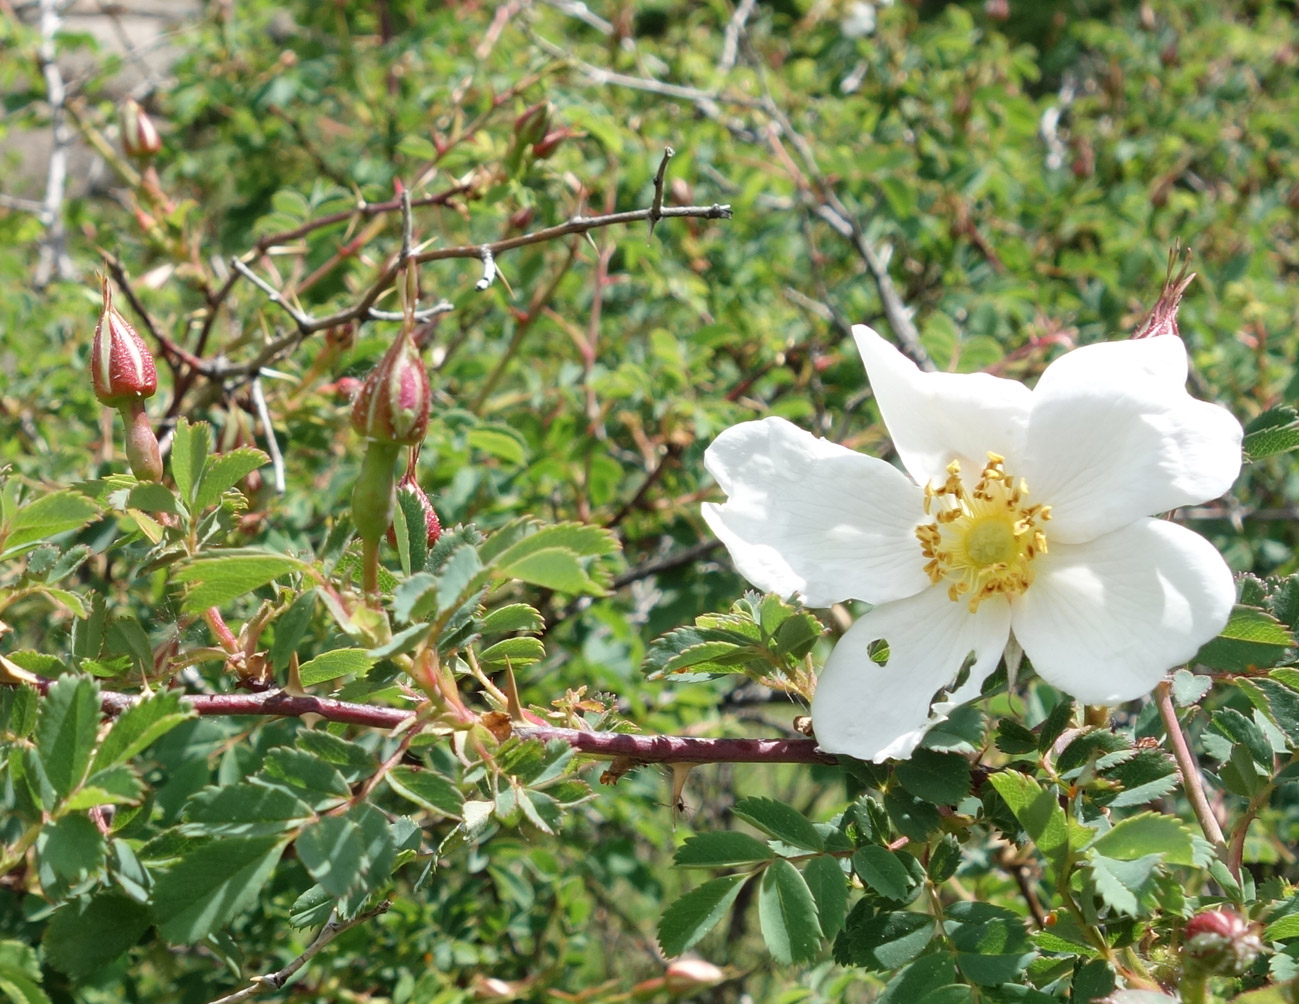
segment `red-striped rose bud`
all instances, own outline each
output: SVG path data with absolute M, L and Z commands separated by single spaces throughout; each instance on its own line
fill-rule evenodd
M 106 406 L 118 407 L 153 396 L 157 388 L 157 373 L 153 357 L 143 340 L 131 325 L 113 306 L 111 288 L 105 276 L 102 280 L 103 307 L 94 334 L 91 357 L 92 381 L 96 397 Z
M 428 424 L 430 395 L 428 375 L 419 352 L 408 332 L 402 333 L 385 354 L 378 365 L 365 380 L 354 402 L 351 418 L 352 427 L 361 435 L 373 441 L 398 445 L 413 445 L 422 441 Z
M 542 139 L 548 131 L 551 112 L 549 102 L 543 101 L 531 106 L 517 117 L 514 124 L 514 132 L 517 143 L 523 146 L 535 143 Z
M 151 118 L 135 100 L 129 98 L 122 105 L 121 122 L 123 147 L 128 156 L 143 159 L 151 158 L 161 151 L 161 140 L 156 127 Z
M 702 959 L 682 958 L 669 963 L 666 970 L 666 986 L 669 992 L 675 994 L 695 993 L 716 985 L 726 979 L 726 972 L 715 965 Z
M 415 497 L 423 511 L 427 533 L 427 546 L 432 548 L 442 533 L 440 521 L 427 495 L 412 475 L 408 473 L 401 478 L 397 485 L 397 495 L 406 494 Z M 397 548 L 397 542 L 395 525 L 390 525 L 387 531 L 387 538 L 391 546 Z

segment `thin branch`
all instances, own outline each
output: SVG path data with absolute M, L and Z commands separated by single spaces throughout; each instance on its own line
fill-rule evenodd
M 158 344 L 160 348 L 173 364 L 180 362 L 194 369 L 201 370 L 205 365 L 203 360 L 187 351 L 167 336 L 163 334 L 137 295 L 121 261 L 115 255 L 106 255 L 105 263 L 116 284 L 121 290 L 146 331 Z
M 391 900 L 385 900 L 376 906 L 359 914 L 348 921 L 340 921 L 335 913 L 304 951 L 285 967 L 275 972 L 253 978 L 250 985 L 232 994 L 214 1000 L 209 1004 L 239 1004 L 256 996 L 268 989 L 279 990 L 317 954 L 333 940 L 346 931 L 386 913 L 391 908 Z
M 541 725 L 517 725 L 512 732 L 520 738 L 563 742 L 583 753 L 600 758 L 625 758 L 640 763 L 838 763 L 835 757 L 820 750 L 811 739 L 771 739 L 709 738 L 586 731 Z M 183 695 L 182 701 L 203 717 L 263 716 L 296 717 L 315 714 L 328 721 L 390 730 L 409 725 L 418 713 L 414 710 L 368 705 L 304 695 L 294 696 L 279 690 L 250 694 Z M 114 691 L 100 691 L 101 710 L 110 715 L 119 715 L 141 700 L 142 696 Z M 27 681 L 44 694 L 52 681 L 28 672 L 11 670 L 1 682 Z
M 277 439 L 259 376 L 251 380 L 250 393 L 263 431 L 268 453 L 272 462 L 275 491 L 278 496 L 286 493 L 286 484 L 284 460 Z
M 61 26 L 61 16 L 57 0 L 40 0 L 40 44 L 38 50 L 38 61 L 44 78 L 51 115 L 52 142 L 42 216 L 46 230 L 33 280 L 36 288 L 43 288 L 53 278 L 63 279 L 72 276 L 74 269 L 66 248 L 66 226 L 63 216 L 63 204 L 66 192 L 68 154 L 73 135 L 67 121 L 67 92 L 57 60 L 56 36 Z
M 37 215 L 43 214 L 45 209 L 44 204 L 37 201 L 0 193 L 0 208 Z
M 1204 782 L 1197 760 L 1190 748 L 1177 716 L 1173 703 L 1171 683 L 1166 680 L 1159 683 L 1155 691 L 1155 701 L 1167 733 L 1172 750 L 1182 776 L 1184 789 L 1203 832 L 1221 856 L 1225 856 L 1227 850 L 1224 834 L 1204 791 Z
M 480 255 L 483 270 L 481 278 L 475 283 L 475 290 L 481 292 L 487 290 L 496 279 L 497 271 L 494 254 L 490 246 L 483 246 L 480 250 Z
M 722 53 L 718 66 L 719 71 L 723 73 L 729 72 L 736 65 L 740 39 L 745 29 L 747 21 L 755 8 L 755 0 L 740 0 L 728 24 L 724 35 Z
M 662 217 L 662 210 L 666 172 L 669 162 L 675 154 L 675 150 L 669 146 L 664 149 L 663 155 L 653 181 L 653 198 L 649 218 L 649 234 L 651 238 L 658 222 Z

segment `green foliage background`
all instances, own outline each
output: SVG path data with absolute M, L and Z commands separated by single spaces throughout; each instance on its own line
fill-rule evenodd
M 33 289 L 32 268 L 44 231 L 34 215 L 0 209 L 0 456 L 23 499 L 122 472 L 86 376 L 102 252 L 118 257 L 160 330 L 195 352 L 209 299 L 256 240 L 425 180 L 414 196 L 467 186 L 448 206 L 416 209 L 416 237 L 433 247 L 482 243 L 585 215 L 648 207 L 663 148 L 673 147 L 665 205 L 729 203 L 731 220 L 672 219 L 523 247 L 499 256 L 502 280 L 479 293 L 474 259 L 425 265 L 422 291 L 455 307 L 425 332 L 436 404 L 419 471 L 445 526 L 471 523 L 486 534 L 524 516 L 610 527 L 622 551 L 585 566 L 612 590 L 590 598 L 519 581 L 493 597 L 540 610 L 545 657 L 514 661 L 524 703 L 544 710 L 598 694 L 609 715 L 648 732 L 786 736 L 801 707 L 740 677 L 646 680 L 640 671 L 654 638 L 735 603 L 746 589 L 702 525 L 703 449 L 727 425 L 772 413 L 878 456 L 889 452 L 846 326 L 863 321 L 894 335 L 857 240 L 886 249 L 887 272 L 938 368 L 1034 378 L 1061 347 L 1129 334 L 1158 295 L 1171 245 L 1190 247 L 1197 275 L 1179 315 L 1200 396 L 1222 402 L 1244 421 L 1298 398 L 1299 22 L 1292 2 L 1016 3 L 997 21 L 978 3 L 880 6 L 872 32 L 854 35 L 866 4 L 759 2 L 737 42 L 728 2 L 639 4 L 570 4 L 237 3 L 185 30 L 174 82 L 146 102 L 164 132 L 157 173 L 174 207 L 143 222 L 126 195 L 93 194 L 66 206 L 78 279 Z M 734 829 L 756 798 L 771 797 L 822 823 L 868 786 L 933 796 L 927 788 L 828 767 L 733 765 L 695 770 L 676 815 L 665 770 L 640 767 L 612 786 L 572 792 L 557 839 L 530 814 L 501 807 L 475 846 L 438 852 L 463 809 L 422 821 L 387 917 L 349 930 L 308 965 L 299 999 L 480 1000 L 484 975 L 512 982 L 521 1000 L 612 1000 L 663 970 L 656 934 L 662 909 L 702 880 L 671 865 L 683 838 Z M 126 886 L 142 866 L 99 846 L 83 815 L 65 815 L 41 836 L 56 871 L 0 886 L 0 940 L 49 945 L 52 910 L 102 886 L 142 940 L 129 953 L 38 969 L 51 1000 L 207 1000 L 293 958 L 326 916 L 298 899 L 322 874 L 301 842 L 226 925 L 167 947 Z M 262 382 L 284 457 L 288 491 L 249 490 L 248 507 L 227 496 L 208 527 L 221 543 L 333 561 L 361 457 L 337 380 L 366 373 L 399 328 L 372 320 L 336 354 L 320 333 L 275 360 Z M 211 644 L 204 624 L 184 615 L 179 582 L 122 510 L 58 541 L 61 551 L 3 567 L 5 651 L 44 653 L 25 667 L 55 676 L 86 653 L 67 640 L 76 610 L 31 577 L 78 543 L 89 549 L 61 587 L 100 598 L 111 622 L 96 660 L 130 671 L 103 685 L 129 689 L 150 648 L 173 640 L 181 651 Z M 266 752 L 296 742 L 298 722 L 233 719 L 181 722 L 134 762 L 151 800 L 118 835 L 184 897 L 160 840 L 196 791 L 268 771 Z M 868 966 L 860 953 L 763 941 L 752 883 L 697 950 L 732 978 L 698 1000 L 871 1000 L 902 955 Z M 1297 474 L 1283 455 L 1248 466 L 1227 504 L 1190 515 L 1241 573 L 1295 573 Z M 324 269 L 297 302 L 315 317 L 351 306 L 401 239 L 397 214 L 390 212 L 360 246 L 336 255 L 359 231 L 340 222 L 252 264 L 277 287 Z M 288 317 L 246 281 L 233 290 L 202 351 L 241 362 L 293 328 Z M 151 409 L 210 423 L 225 447 L 256 426 L 246 384 L 177 386 L 167 373 Z M 45 122 L 33 28 L 6 20 L 0 35 L 8 130 Z M 1286 899 L 1297 810 L 1289 796 L 1274 803 L 1245 858 Z M 960 880 L 974 899 L 1023 912 L 1003 851 L 987 840 L 966 845 Z M 854 868 L 887 900 L 903 900 L 916 881 L 879 842 L 852 828 Z M 514 138 L 515 117 L 544 100 L 562 141 L 544 160 Z M 116 111 L 93 76 L 81 86 L 77 119 L 113 140 Z M 1224 688 L 1205 707 L 1238 709 L 1222 760 L 1257 737 L 1242 693 Z M 304 660 L 344 645 L 338 625 L 318 611 L 296 641 Z M 1083 971 L 1104 994 L 1106 980 L 1084 962 L 1007 1001 L 1066 995 Z M 291 601 L 283 583 L 222 605 L 231 624 L 246 622 L 263 600 Z M 391 756 L 384 732 L 351 729 L 347 756 Z M 1038 725 L 1058 699 L 1035 685 L 1013 713 Z M 343 694 L 382 700 L 398 673 L 382 668 Z M 277 838 L 236 832 L 253 872 Z M 1152 733 L 1148 713 L 1118 719 L 1128 741 Z M 377 804 L 399 813 L 424 804 L 383 788 Z M 229 689 L 219 660 L 195 670 L 207 686 Z M 1013 796 L 987 807 L 1014 838 Z M 63 931 L 115 926 L 64 911 Z M 455 776 L 454 757 L 430 745 L 427 764 Z M 964 918 L 976 955 L 990 918 Z M 784 861 L 767 868 L 762 890 L 788 880 Z M 0 823 L 9 847 L 24 833 L 16 814 Z

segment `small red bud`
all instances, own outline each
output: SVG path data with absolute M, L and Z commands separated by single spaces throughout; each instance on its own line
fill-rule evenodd
M 362 385 L 362 381 L 356 377 L 346 376 L 339 379 L 336 383 L 332 385 L 336 394 L 348 401 L 352 401 L 356 396 Z
M 424 514 L 427 532 L 427 546 L 432 547 L 441 535 L 442 529 L 439 519 L 427 495 L 422 489 L 412 475 L 406 473 L 399 481 L 397 487 L 397 495 L 405 494 L 412 495 L 417 499 Z M 387 538 L 392 547 L 397 548 L 395 525 L 390 525 L 387 531 Z
M 544 138 L 533 144 L 532 151 L 537 160 L 544 160 L 549 158 L 564 140 L 573 135 L 565 126 L 545 134 Z
M 366 439 L 397 445 L 412 445 L 422 441 L 429 421 L 430 392 L 427 372 L 419 352 L 408 332 L 403 332 L 365 380 L 354 402 L 351 418 L 352 427 Z
M 1220 908 L 1203 912 L 1191 918 L 1186 924 L 1184 949 L 1187 965 L 1205 973 L 1238 976 L 1250 967 L 1262 949 L 1262 943 L 1253 926 L 1232 911 Z
M 106 406 L 117 407 L 152 396 L 157 388 L 157 373 L 153 357 L 143 340 L 128 321 L 113 307 L 111 290 L 107 277 L 102 277 L 103 306 L 94 334 L 91 356 L 92 381 L 96 397 Z
M 161 151 L 161 140 L 156 127 L 151 118 L 134 99 L 129 98 L 122 104 L 121 115 L 122 141 L 124 150 L 129 156 L 142 159 L 152 158 Z
M 1010 15 L 1010 11 L 1009 0 L 986 0 L 984 7 L 985 13 L 990 19 L 998 21 L 1004 21 L 1008 19 Z
M 517 117 L 514 123 L 514 132 L 516 140 L 521 146 L 538 143 L 548 132 L 551 113 L 550 104 L 546 101 L 542 101 L 529 107 Z

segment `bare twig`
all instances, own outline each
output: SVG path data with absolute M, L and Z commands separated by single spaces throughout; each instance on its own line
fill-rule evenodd
M 251 382 L 250 393 L 261 424 L 273 470 L 275 493 L 282 496 L 286 490 L 285 467 L 263 390 L 260 377 L 255 377 Z
M 391 900 L 385 900 L 376 906 L 359 914 L 347 921 L 340 921 L 336 914 L 332 914 L 329 920 L 305 950 L 285 967 L 275 972 L 253 978 L 250 985 L 232 994 L 214 1000 L 209 1004 L 239 1004 L 256 996 L 268 989 L 279 990 L 317 954 L 333 940 L 346 931 L 386 913 L 391 906 Z
M 669 162 L 675 154 L 675 150 L 671 146 L 665 147 L 663 155 L 653 181 L 653 198 L 649 218 L 649 234 L 651 239 L 655 228 L 662 215 L 664 188 L 666 173 Z
M 475 289 L 480 292 L 487 290 L 492 284 L 496 277 L 497 271 L 494 254 L 490 246 L 483 246 L 480 250 L 480 257 L 482 262 L 483 272 L 481 278 L 475 283 Z
M 0 193 L 0 208 L 40 215 L 44 213 L 45 208 L 43 203 L 37 201 Z
M 46 230 L 33 280 L 37 288 L 43 288 L 53 278 L 64 279 L 73 275 L 74 269 L 66 248 L 66 227 L 63 215 L 63 203 L 66 191 L 68 153 L 72 138 L 72 132 L 67 122 L 66 89 L 57 61 L 56 36 L 62 23 L 58 0 L 40 0 L 40 44 L 38 50 L 38 60 L 44 79 L 51 111 L 52 142 L 42 216 Z
M 116 256 L 108 255 L 105 259 L 105 263 L 116 284 L 122 291 L 146 332 L 156 341 L 174 368 L 176 363 L 181 362 L 194 369 L 200 369 L 205 365 L 203 360 L 185 350 L 162 332 L 137 295 L 121 261 Z
M 757 0 L 740 0 L 727 26 L 723 40 L 722 54 L 717 68 L 723 73 L 728 72 L 734 67 L 737 59 L 740 39 L 744 31 L 748 19 L 752 13 Z

